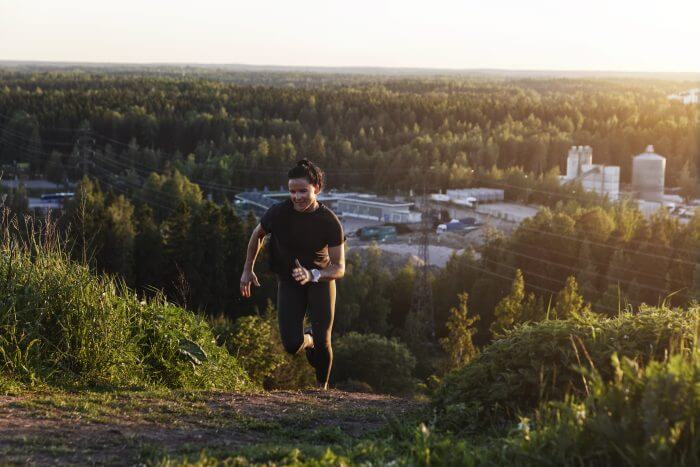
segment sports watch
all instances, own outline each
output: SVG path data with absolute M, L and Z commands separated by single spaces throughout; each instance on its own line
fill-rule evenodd
M 320 272 L 318 269 L 311 269 L 310 272 L 312 277 L 311 281 L 314 282 L 318 282 L 320 278 L 321 273 Z

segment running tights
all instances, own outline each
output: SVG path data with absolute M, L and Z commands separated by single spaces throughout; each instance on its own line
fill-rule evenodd
M 306 348 L 307 344 L 304 339 L 304 317 L 308 311 L 313 335 L 313 350 L 310 358 L 315 369 L 317 383 L 328 384 L 332 361 L 331 333 L 333 324 L 336 292 L 335 281 L 311 282 L 301 285 L 293 281 L 278 280 L 278 293 L 277 298 L 278 318 L 281 337 L 285 351 L 291 354 L 297 354 Z

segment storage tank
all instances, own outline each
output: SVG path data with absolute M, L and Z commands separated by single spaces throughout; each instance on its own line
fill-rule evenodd
M 632 189 L 640 199 L 652 201 L 658 201 L 663 198 L 664 190 L 665 171 L 666 159 L 661 155 L 654 153 L 654 149 L 652 145 L 648 145 L 644 153 L 638 155 L 633 158 Z

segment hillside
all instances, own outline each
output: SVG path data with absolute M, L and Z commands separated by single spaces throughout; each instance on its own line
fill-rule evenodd
M 388 420 L 402 419 L 421 408 L 423 404 L 390 396 L 334 391 L 311 391 L 279 391 L 253 394 L 233 392 L 132 392 L 29 394 L 0 397 L 0 459 L 10 464 L 65 465 L 88 465 L 95 464 L 128 465 L 158 462 L 165 458 L 175 461 L 187 458 L 198 459 L 202 450 L 223 460 L 231 456 L 244 456 L 252 461 L 265 459 L 287 462 L 295 456 L 294 450 L 298 449 L 315 457 L 321 455 L 327 447 L 341 448 L 368 438 L 387 426 Z

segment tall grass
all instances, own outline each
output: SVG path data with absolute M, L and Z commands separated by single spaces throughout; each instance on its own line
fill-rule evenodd
M 495 428 L 506 427 L 520 415 L 527 414 L 538 407 L 543 401 L 563 400 L 566 395 L 583 396 L 587 391 L 586 383 L 577 368 L 586 365 L 592 366 L 607 381 L 615 374 L 610 358 L 614 353 L 631 359 L 643 366 L 652 361 L 664 361 L 670 354 L 687 351 L 693 348 L 697 333 L 699 307 L 692 307 L 687 310 L 643 307 L 636 313 L 625 313 L 613 319 L 603 319 L 592 316 L 579 319 L 546 321 L 517 328 L 484 349 L 479 356 L 462 368 L 448 375 L 434 397 L 435 407 L 443 427 L 459 431 L 483 431 L 486 426 Z
M 142 300 L 121 281 L 108 276 L 92 274 L 87 267 L 69 259 L 52 223 L 33 224 L 29 221 L 20 223 L 4 214 L 0 247 L 0 380 L 21 382 L 26 385 L 52 385 L 66 387 L 149 387 L 242 389 L 250 386 L 250 380 L 234 357 L 217 345 L 209 326 L 204 319 L 169 303 L 160 295 L 148 300 Z M 29 226 L 20 231 L 20 224 Z

